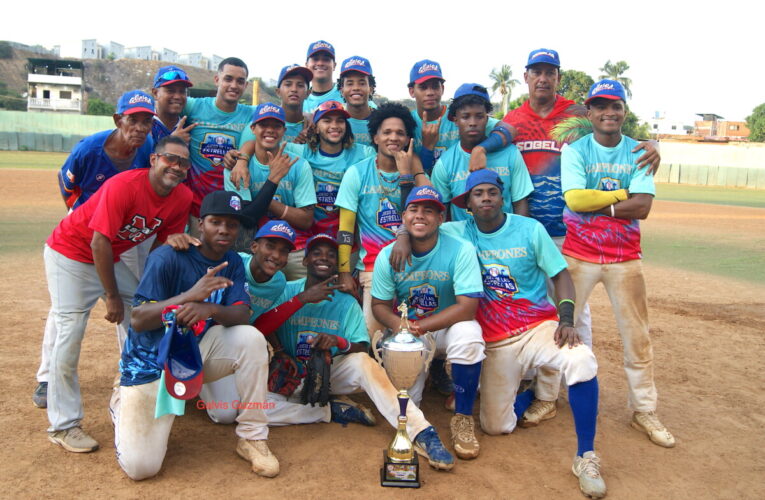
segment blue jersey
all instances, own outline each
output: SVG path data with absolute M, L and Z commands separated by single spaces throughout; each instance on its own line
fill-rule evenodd
M 389 262 L 390 253 L 394 244 L 387 245 L 380 253 L 375 262 L 373 276 L 372 297 L 382 300 L 406 301 L 409 307 L 409 318 L 415 320 L 438 313 L 450 306 L 456 304 L 456 296 L 483 297 L 483 289 L 480 270 L 475 250 L 469 242 L 446 234 L 440 231 L 436 245 L 425 255 L 412 255 L 412 264 L 407 264 L 404 272 L 394 272 Z
M 294 140 L 303 130 L 304 122 L 302 121 L 298 123 L 285 122 L 285 132 L 281 142 L 293 142 Z M 239 149 L 248 141 L 255 140 L 255 136 L 250 126 L 246 126 L 242 131 L 239 143 Z
M 368 127 L 368 119 L 362 119 L 348 118 L 347 120 L 351 128 L 354 138 L 355 143 L 368 146 L 372 146 L 372 142 Z
M 525 198 L 534 190 L 527 168 L 521 155 L 515 146 L 511 144 L 497 151 L 486 155 L 487 169 L 495 171 L 504 183 L 503 196 L 504 202 L 503 211 L 513 213 L 513 203 Z M 470 174 L 469 169 L 470 153 L 466 152 L 459 142 L 449 148 L 436 163 L 433 169 L 431 177 L 433 185 L 447 201 L 465 192 L 467 178 Z M 464 220 L 469 217 L 466 210 L 451 203 L 450 212 L 452 220 Z
M 171 135 L 174 129 L 170 129 L 166 127 L 162 121 L 156 116 L 153 117 L 151 135 L 155 143 L 161 139 L 167 136 Z
M 520 334 L 547 320 L 557 320 L 557 309 L 547 298 L 546 276 L 553 277 L 567 267 L 566 262 L 542 224 L 533 219 L 506 213 L 506 219 L 500 228 L 490 233 L 480 231 L 472 217 L 463 221 L 442 224 L 442 232 L 471 241 L 476 250 L 481 269 L 484 291 L 476 318 L 481 325 L 485 342 L 492 342 Z
M 352 343 L 370 342 L 364 319 L 362 310 L 357 301 L 350 295 L 335 290 L 332 296 L 332 300 L 327 300 L 314 304 L 305 304 L 279 327 L 276 332 L 279 339 L 286 352 L 293 357 L 304 360 L 310 358 L 311 344 L 307 341 L 320 333 L 330 334 L 345 338 Z M 305 290 L 306 278 L 297 280 L 288 282 L 282 296 L 277 303 L 282 304 Z M 332 348 L 332 355 L 338 354 L 337 348 Z
M 324 102 L 332 100 L 342 103 L 345 102 L 341 94 L 336 85 L 333 85 L 332 89 L 322 94 L 316 94 L 312 92 L 310 93 L 303 103 L 303 113 L 313 113 L 318 106 Z
M 447 108 L 443 105 L 439 128 L 439 139 L 434 149 L 434 159 L 438 160 L 443 153 L 452 146 L 459 143 L 459 131 L 457 125 L 452 121 L 447 118 Z M 416 127 L 414 135 L 414 140 L 415 152 L 420 154 L 422 147 L 422 120 L 415 108 L 410 112 L 416 123 Z M 489 116 L 485 131 L 487 136 L 489 135 L 499 120 Z M 435 123 L 435 121 L 431 121 L 430 123 Z
M 105 142 L 116 130 L 107 130 L 92 135 L 83 139 L 75 145 L 59 172 L 59 181 L 61 192 L 65 198 L 68 208 L 76 208 L 81 205 L 101 187 L 106 180 L 120 172 L 104 149 Z M 130 168 L 150 168 L 150 156 L 154 148 L 154 142 L 151 137 L 147 137 L 146 141 L 136 152 Z
M 241 258 L 234 251 L 228 251 L 220 261 L 213 261 L 204 257 L 197 248 L 192 246 L 188 251 L 176 251 L 166 244 L 154 250 L 149 256 L 143 275 L 135 294 L 133 305 L 137 306 L 146 302 L 159 302 L 176 296 L 192 288 L 199 279 L 204 276 L 209 268 L 228 260 L 228 265 L 217 274 L 233 281 L 232 286 L 214 292 L 204 301 L 225 306 L 243 304 L 249 307 L 250 303 L 244 269 Z M 121 381 L 120 385 L 127 386 L 146 384 L 158 379 L 163 368 L 157 362 L 157 354 L 159 343 L 164 334 L 164 327 L 148 331 L 137 332 L 130 326 L 120 360 Z M 205 332 L 213 323 L 209 318 L 205 327 Z
M 261 283 L 254 280 L 250 267 L 253 255 L 243 252 L 239 252 L 239 255 L 242 259 L 247 281 L 250 300 L 251 315 L 250 322 L 254 322 L 260 315 L 281 303 L 277 301 L 283 293 L 287 282 L 284 274 L 280 271 L 276 272 L 268 281 Z

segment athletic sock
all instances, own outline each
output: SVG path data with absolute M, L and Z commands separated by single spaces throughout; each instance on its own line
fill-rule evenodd
M 455 412 L 465 415 L 472 415 L 474 403 L 478 386 L 480 376 L 482 361 L 471 365 L 452 364 L 452 377 L 454 385 L 455 397 Z
M 568 389 L 569 395 L 569 400 L 573 415 L 578 445 L 577 455 L 581 457 L 585 452 L 594 450 L 594 440 L 596 432 L 596 422 L 598 410 L 599 386 L 596 377 L 588 381 L 570 385 Z
M 521 393 L 517 394 L 514 404 L 514 412 L 518 421 L 521 419 L 523 415 L 530 405 L 535 397 L 535 395 L 532 389 L 528 389 Z

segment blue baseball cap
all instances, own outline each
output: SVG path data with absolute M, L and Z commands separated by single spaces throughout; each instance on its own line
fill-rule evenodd
M 341 66 L 341 70 L 340 75 L 342 76 L 345 72 L 356 71 L 366 75 L 372 75 L 372 69 L 371 64 L 368 59 L 358 56 L 353 56 L 344 60 Z
M 273 103 L 269 102 L 258 105 L 252 115 L 251 123 L 254 124 L 262 120 L 271 118 L 280 121 L 283 125 L 286 121 L 284 109 L 280 106 Z
M 342 114 L 346 119 L 350 118 L 350 114 L 348 113 L 340 102 L 332 100 L 321 103 L 317 108 L 314 113 L 313 120 L 313 124 L 317 123 L 323 116 L 331 112 L 336 112 Z
M 203 363 L 198 343 L 197 336 L 204 331 L 206 322 L 201 321 L 189 328 L 183 327 L 176 323 L 176 311 L 179 306 L 167 306 L 162 313 L 162 318 L 165 329 L 164 335 L 160 341 L 158 348 L 157 361 L 159 365 L 164 367 L 165 375 L 165 386 L 169 394 L 176 399 L 188 400 L 198 396 L 203 383 Z
M 593 84 L 589 90 L 587 99 L 585 101 L 585 105 L 594 99 L 599 98 L 614 100 L 620 100 L 626 102 L 626 93 L 622 84 L 616 80 L 604 79 Z
M 331 56 L 334 61 L 335 57 L 335 50 L 332 44 L 323 40 L 318 40 L 318 41 L 311 43 L 308 48 L 307 55 L 306 59 L 308 59 L 318 52 L 326 52 Z
M 490 97 L 488 93 L 487 88 L 479 84 L 475 83 L 465 83 L 460 86 L 457 90 L 454 95 L 455 100 L 461 97 L 468 95 L 473 95 L 478 96 L 490 102 Z
M 313 77 L 313 72 L 309 69 L 303 66 L 295 64 L 291 64 L 286 66 L 282 68 L 278 79 L 277 88 L 281 86 L 282 81 L 289 76 L 297 74 L 301 76 L 305 79 L 307 84 L 312 81 Z
M 305 251 L 305 255 L 307 255 L 311 248 L 315 245 L 319 243 L 324 242 L 328 243 L 337 248 L 338 246 L 336 239 L 330 235 L 326 233 L 319 233 L 309 238 L 306 244 Z
M 422 83 L 430 79 L 435 78 L 445 81 L 442 74 L 440 64 L 434 61 L 426 59 L 415 63 L 410 72 L 410 85 Z
M 193 85 L 185 71 L 178 67 L 173 65 L 165 66 L 159 68 L 154 78 L 153 88 L 164 86 L 179 82 L 183 83 L 188 87 L 192 87 Z
M 461 208 L 467 208 L 467 199 L 469 194 L 472 189 L 481 184 L 491 184 L 497 186 L 500 190 L 504 189 L 504 183 L 495 171 L 484 168 L 473 172 L 468 177 L 466 183 L 466 190 L 462 193 L 455 196 L 451 201 L 452 204 Z
M 140 90 L 132 90 L 123 94 L 118 101 L 116 113 L 120 115 L 127 115 L 140 112 L 146 112 L 155 115 L 154 106 L 154 100 L 150 95 Z
M 442 196 L 436 189 L 431 186 L 421 186 L 412 190 L 406 200 L 406 206 L 407 206 L 413 203 L 420 203 L 431 202 L 437 205 L 443 212 L 446 208 L 442 201 Z
M 271 220 L 264 224 L 257 232 L 254 238 L 256 240 L 260 238 L 277 238 L 285 240 L 291 245 L 293 250 L 295 247 L 295 230 L 290 225 L 290 224 L 283 220 Z
M 552 65 L 559 68 L 560 64 L 559 56 L 557 51 L 550 49 L 541 48 L 531 51 L 529 54 L 526 67 L 527 69 L 533 65 L 543 63 Z

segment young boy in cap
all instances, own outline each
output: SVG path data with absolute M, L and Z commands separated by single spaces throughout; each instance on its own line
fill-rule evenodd
M 237 392 L 243 402 L 265 402 L 268 371 L 268 354 L 265 338 L 249 325 L 250 303 L 242 260 L 231 248 L 236 238 L 242 218 L 242 200 L 235 192 L 215 191 L 205 197 L 200 208 L 200 246 L 189 246 L 188 251 L 177 251 L 171 246 L 163 246 L 150 255 L 146 271 L 135 295 L 131 326 L 120 363 L 122 378 L 113 398 L 111 408 L 115 429 L 115 445 L 119 464 L 131 479 L 140 480 L 155 476 L 161 468 L 175 414 L 183 414 L 181 409 L 166 414 L 155 407 L 164 387 L 161 383 L 162 368 L 157 361 L 159 340 L 164 336 L 162 312 L 169 305 L 180 306 L 175 319 L 182 326 L 190 326 L 200 321 L 204 321 L 204 332 L 198 337 L 205 382 L 212 382 L 234 373 Z M 279 474 L 279 463 L 267 446 L 268 429 L 266 417 L 260 405 L 247 404 L 239 416 L 236 431 L 239 440 L 235 451 L 251 463 L 254 473 L 268 478 Z
M 642 274 L 639 220 L 648 217 L 655 194 L 653 177 L 638 167 L 637 141 L 623 135 L 620 130 L 627 114 L 625 89 L 617 80 L 601 80 L 591 86 L 586 102 L 587 115 L 592 124 L 593 132 L 563 148 L 561 162 L 561 187 L 567 205 L 563 217 L 567 232 L 562 251 L 565 256 L 576 288 L 577 315 L 597 282 L 602 282 L 611 300 L 624 350 L 624 365 L 628 383 L 629 407 L 634 411 L 631 426 L 646 433 L 652 442 L 663 447 L 673 447 L 676 440 L 656 416 L 657 394 L 653 376 L 653 354 L 647 318 L 647 303 L 644 278 Z M 590 345 L 592 339 L 583 339 Z
M 476 438 L 472 413 L 484 356 L 484 343 L 480 326 L 475 320 L 479 299 L 483 294 L 480 270 L 475 250 L 469 242 L 441 233 L 440 227 L 444 220 L 445 207 L 438 192 L 431 186 L 418 186 L 410 192 L 402 218 L 409 235 L 412 251 L 411 264 L 407 264 L 403 272 L 394 271 L 389 262 L 392 245 L 384 247 L 375 261 L 372 286 L 372 306 L 375 319 L 395 332 L 399 329 L 400 317 L 394 312 L 393 303 L 408 303 L 409 309 L 410 329 L 415 336 L 428 335 L 435 342 L 436 356 L 444 357 L 451 363 L 455 392 L 456 413 L 451 420 L 452 440 L 457 457 L 468 459 L 478 457 L 480 447 Z M 420 403 L 427 373 L 423 371 L 409 392 L 414 403 Z M 425 454 L 421 443 L 414 442 L 419 452 Z
M 187 144 L 190 140 L 190 132 L 197 124 L 192 124 L 185 128 L 186 117 L 181 117 L 182 112 L 186 105 L 187 99 L 187 89 L 193 86 L 187 74 L 180 67 L 170 65 L 159 68 L 154 78 L 152 92 L 156 105 L 156 115 L 153 121 L 151 134 L 155 142 L 168 135 L 174 134 L 182 138 Z
M 492 107 L 486 87 L 473 83 L 465 83 L 458 88 L 448 109 L 448 120 L 457 127 L 460 141 L 451 146 L 437 161 L 432 173 L 433 186 L 448 199 L 464 191 L 465 184 L 469 171 L 469 162 L 472 149 L 486 138 L 486 129 Z M 533 190 L 530 178 L 522 157 L 513 144 L 511 144 L 495 152 L 488 154 L 486 158 L 486 168 L 498 173 L 503 181 L 505 192 L 505 212 L 527 215 L 527 207 L 526 198 Z M 463 208 L 451 205 L 451 220 L 463 220 L 468 216 Z
M 331 100 L 338 101 L 342 101 L 342 97 L 334 82 L 333 75 L 336 66 L 335 57 L 335 50 L 332 44 L 323 40 L 319 40 L 310 44 L 307 51 L 307 56 L 305 65 L 313 74 L 313 80 L 310 94 L 303 103 L 303 113 L 313 113 L 318 106 L 323 103 Z
M 89 452 L 98 449 L 98 443 L 81 429 L 83 410 L 77 373 L 81 345 L 89 315 L 99 298 L 104 298 L 106 305 L 106 319 L 113 323 L 122 323 L 125 330 L 129 323 L 132 296 L 138 282 L 136 275 L 120 259 L 120 254 L 156 234 L 156 242 L 164 242 L 171 234 L 183 232 L 190 208 L 191 192 L 183 183 L 189 168 L 189 152 L 183 140 L 169 136 L 160 142 L 150 159 L 151 169 L 135 169 L 115 175 L 85 203 L 62 220 L 47 240 L 44 251 L 46 273 L 57 334 L 50 358 L 48 396 L 49 440 L 72 452 Z M 148 133 L 150 123 L 146 123 L 140 133 Z
M 516 396 L 522 376 L 530 369 L 546 366 L 565 374 L 579 447 L 571 469 L 578 478 L 581 491 L 588 497 L 599 498 L 606 495 L 606 486 L 599 473 L 600 462 L 594 450 L 598 401 L 597 362 L 590 348 L 580 341 L 574 328 L 574 287 L 564 259 L 542 225 L 532 219 L 504 212 L 504 187 L 499 175 L 492 170 L 482 169 L 470 174 L 463 193 L 458 194 L 451 200 L 454 205 L 468 208 L 473 216 L 461 221 L 445 223 L 442 227 L 443 233 L 466 239 L 474 245 L 480 263 L 484 290 L 476 318 L 481 326 L 486 346 L 486 356 L 481 376 L 480 420 L 482 429 L 489 435 L 511 433 L 533 396 L 530 390 Z M 557 307 L 547 298 L 546 277 L 553 281 Z
M 359 56 L 353 56 L 343 61 L 337 85 L 345 102 L 345 108 L 351 116 L 348 120 L 356 143 L 371 146 L 372 142 L 368 128 L 369 117 L 375 106 L 371 99 L 376 85 L 369 60 Z

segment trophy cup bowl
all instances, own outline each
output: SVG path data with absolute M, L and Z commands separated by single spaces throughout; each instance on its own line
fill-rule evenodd
M 381 486 L 419 487 L 419 463 L 411 441 L 406 431 L 406 410 L 409 398 L 407 391 L 416 381 L 421 372 L 426 370 L 435 351 L 434 346 L 428 345 L 420 338 L 412 334 L 408 328 L 407 307 L 404 302 L 399 308 L 402 314 L 401 328 L 399 332 L 389 335 L 381 341 L 384 332 L 376 331 L 372 340 L 372 349 L 375 357 L 385 370 L 394 387 L 398 390 L 399 413 L 397 431 L 388 447 L 384 452 L 384 465 L 381 471 Z

